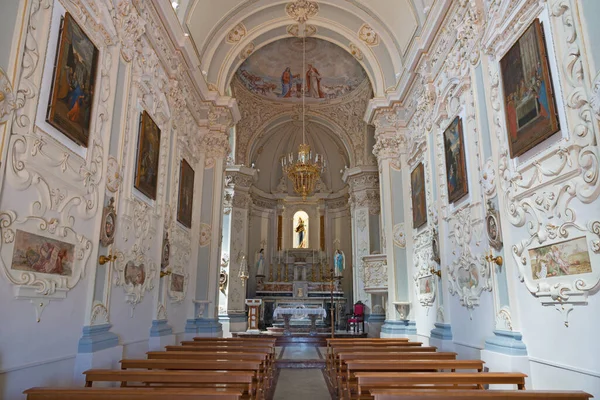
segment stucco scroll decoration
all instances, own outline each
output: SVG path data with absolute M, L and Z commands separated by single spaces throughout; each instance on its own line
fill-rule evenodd
M 98 301 L 95 301 L 92 309 L 90 323 L 91 326 L 109 324 L 109 314 L 108 310 L 105 305 Z
M 414 261 L 414 265 L 416 272 L 413 277 L 415 284 L 416 294 L 418 299 L 422 306 L 427 307 L 432 307 L 436 299 L 437 287 L 437 277 L 430 272 L 433 269 L 438 267 L 432 259 L 432 233 L 431 229 L 426 229 L 414 236 L 414 252 L 413 257 Z
M 393 239 L 394 245 L 400 248 L 405 248 L 406 246 L 406 237 L 404 223 L 399 223 L 393 226 Z
M 242 60 L 243 60 L 247 59 L 254 51 L 255 49 L 255 45 L 253 42 L 249 42 L 239 54 L 239 58 Z
M 358 61 L 362 61 L 364 57 L 362 52 L 354 43 L 350 43 L 349 46 L 350 52 Z
M 388 284 L 388 275 L 387 256 L 383 254 L 379 255 L 369 255 L 362 257 L 363 271 L 364 289 L 366 293 L 379 292 L 387 292 Z
M 75 287 L 84 275 L 92 250 L 92 243 L 84 236 L 74 231 L 72 227 L 63 225 L 55 218 L 47 219 L 32 216 L 18 218 L 15 211 L 0 211 L 0 263 L 2 271 L 14 288 L 14 294 L 17 299 L 29 299 L 36 309 L 36 316 L 39 323 L 42 311 L 50 299 L 65 299 L 68 291 Z M 19 234 L 24 236 L 19 240 Z M 48 257 L 44 262 L 43 257 Z
M 317 2 L 306 0 L 296 0 L 296 1 L 286 4 L 286 12 L 289 17 L 295 20 L 300 23 L 305 23 L 309 19 L 314 17 L 318 14 L 319 10 L 319 6 Z
M 300 33 L 300 28 L 299 24 L 292 24 L 294 25 L 289 25 L 287 28 L 287 33 L 293 36 L 298 37 L 303 37 Z M 317 27 L 311 24 L 306 24 L 304 30 L 304 36 L 307 37 L 313 36 L 317 33 L 318 29 Z
M 0 66 L 0 125 L 6 123 L 10 116 L 12 112 L 16 107 L 15 98 L 13 92 L 12 86 L 10 82 L 3 69 Z
M 157 269 L 156 265 L 142 250 L 139 245 L 136 244 L 129 250 L 127 254 L 117 253 L 117 261 L 114 265 L 116 274 L 115 283 L 116 286 L 122 286 L 126 294 L 126 301 L 134 306 L 142 301 L 145 293 L 151 291 L 154 287 L 154 283 L 157 273 Z
M 120 0 L 115 8 L 111 8 L 111 16 L 121 44 L 121 53 L 125 61 L 130 62 L 133 58 L 135 54 L 136 43 L 145 32 L 145 21 L 140 17 L 131 0 Z
M 598 78 L 588 87 L 593 75 L 585 58 L 578 20 L 574 15 L 573 0 L 552 0 L 547 2 L 548 18 L 540 16 L 545 29 L 551 29 L 555 54 L 551 61 L 556 61 L 558 73 L 552 76 L 553 84 L 564 97 L 564 107 L 559 109 L 567 120 L 561 122 L 562 138 L 539 151 L 531 162 L 517 163 L 508 156 L 501 79 L 496 55 L 501 54 L 514 43 L 518 34 L 537 18 L 545 5 L 536 1 L 515 2 L 505 1 L 496 2 L 488 13 L 497 21 L 516 13 L 521 17 L 499 27 L 489 26 L 486 37 L 486 50 L 490 56 L 489 74 L 492 87 L 491 96 L 494 123 L 492 129 L 500 145 L 498 165 L 498 177 L 508 223 L 524 230 L 527 237 L 512 247 L 512 253 L 518 267 L 520 279 L 534 296 L 538 297 L 543 305 L 554 306 L 562 315 L 566 325 L 573 306 L 587 304 L 587 297 L 600 281 L 597 255 L 598 229 L 594 230 L 594 222 L 582 220 L 584 216 L 594 212 L 595 202 L 600 194 L 600 158 L 598 148 L 598 127 L 592 117 L 600 118 L 598 107 Z M 560 243 L 585 236 L 592 267 L 590 272 L 550 276 L 539 269 L 539 262 L 535 261 L 538 275 L 534 277 L 530 256 L 534 257 Z M 576 213 L 571 205 L 576 198 L 580 204 Z
M 491 272 L 489 264 L 485 259 L 483 254 L 477 255 L 473 254 L 471 247 L 471 243 L 473 234 L 473 225 L 481 225 L 481 220 L 472 220 L 471 211 L 469 207 L 465 207 L 453 214 L 449 221 L 453 224 L 451 237 L 455 243 L 455 245 L 460 254 L 448 267 L 449 293 L 458 296 L 462 305 L 469 309 L 473 309 L 479 302 L 480 297 L 483 292 L 492 290 L 492 285 Z

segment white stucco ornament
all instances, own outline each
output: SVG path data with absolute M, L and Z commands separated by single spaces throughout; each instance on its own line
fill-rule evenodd
M 399 223 L 393 226 L 393 237 L 394 245 L 401 248 L 405 248 L 406 246 L 406 237 L 405 232 L 404 223 Z
M 486 196 L 491 197 L 495 196 L 496 190 L 496 172 L 494 168 L 494 164 L 492 159 L 490 157 L 485 163 L 482 170 L 481 181 L 484 192 Z
M 107 190 L 113 193 L 117 192 L 123 180 L 122 174 L 121 173 L 121 169 L 115 157 L 109 156 L 107 163 L 107 169 L 106 186 Z
M 15 99 L 13 93 L 12 86 L 8 78 L 5 74 L 4 70 L 0 67 L 0 124 L 6 123 L 11 113 L 16 107 Z
M 200 247 L 204 247 L 210 244 L 211 238 L 211 232 L 212 230 L 211 225 L 205 223 L 201 223 L 200 226 L 200 234 L 199 243 Z
M 247 31 L 243 23 L 240 23 L 233 28 L 232 28 L 228 34 L 227 39 L 227 43 L 232 44 L 239 42 L 242 38 L 246 36 Z
M 363 24 L 360 29 L 358 33 L 359 38 L 365 43 L 369 46 L 375 46 L 379 45 L 380 41 L 379 35 L 367 24 Z
M 319 10 L 319 6 L 316 2 L 312 1 L 304 0 L 297 0 L 294 2 L 288 3 L 286 6 L 286 12 L 289 17 L 295 20 L 300 23 L 305 23 L 309 18 L 313 18 L 318 14 Z

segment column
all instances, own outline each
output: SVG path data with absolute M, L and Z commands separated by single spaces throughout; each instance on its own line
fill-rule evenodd
M 405 134 L 398 126 L 395 111 L 387 110 L 383 112 L 377 111 L 375 118 L 375 140 L 374 153 L 377 157 L 379 168 L 381 207 L 381 221 L 385 254 L 387 259 L 388 285 L 388 303 L 385 322 L 381 329 L 381 337 L 404 337 L 416 334 L 416 323 L 411 313 L 411 292 L 409 288 L 408 263 L 406 248 L 406 243 L 399 243 L 394 241 L 394 226 L 402 227 L 407 208 L 410 212 L 410 202 L 404 199 L 411 199 L 409 194 L 403 192 L 406 172 L 401 169 L 403 160 L 401 158 L 406 140 Z M 411 239 L 404 235 L 405 240 Z
M 225 173 L 225 185 L 224 190 L 226 202 L 224 207 L 223 230 L 223 252 L 227 251 L 229 256 L 228 277 L 228 283 L 226 288 L 219 293 L 219 320 L 223 323 L 224 335 L 234 332 L 244 332 L 247 324 L 245 309 L 247 282 L 243 282 L 239 275 L 242 257 L 245 256 L 249 263 L 252 259 L 248 253 L 249 208 L 251 201 L 249 190 L 257 176 L 256 170 L 240 165 L 226 167 Z
M 371 297 L 365 290 L 363 257 L 373 253 L 381 252 L 380 245 L 380 199 L 379 178 L 376 166 L 359 166 L 344 171 L 343 180 L 349 184 L 352 227 L 352 245 L 353 285 L 354 303 L 360 301 L 366 305 L 365 320 L 368 322 L 373 309 Z M 368 329 L 369 324 L 367 322 L 364 329 Z

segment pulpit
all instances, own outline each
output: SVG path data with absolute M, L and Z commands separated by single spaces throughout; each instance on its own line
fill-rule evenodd
M 248 318 L 248 326 L 247 333 L 260 333 L 259 326 L 259 312 L 262 301 L 261 299 L 246 299 L 245 304 L 249 307 Z

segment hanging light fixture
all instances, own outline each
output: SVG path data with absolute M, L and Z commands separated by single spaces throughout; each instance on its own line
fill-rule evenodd
M 297 153 L 290 153 L 282 157 L 281 162 L 283 172 L 293 183 L 295 192 L 302 196 L 303 200 L 313 192 L 316 184 L 326 167 L 325 159 L 322 155 L 312 152 L 310 146 L 306 141 L 305 116 L 305 99 L 306 77 L 305 71 L 306 45 L 306 30 L 304 24 L 300 24 L 299 32 L 302 32 L 303 44 L 303 73 L 301 93 L 302 99 L 302 143 L 299 145 Z

